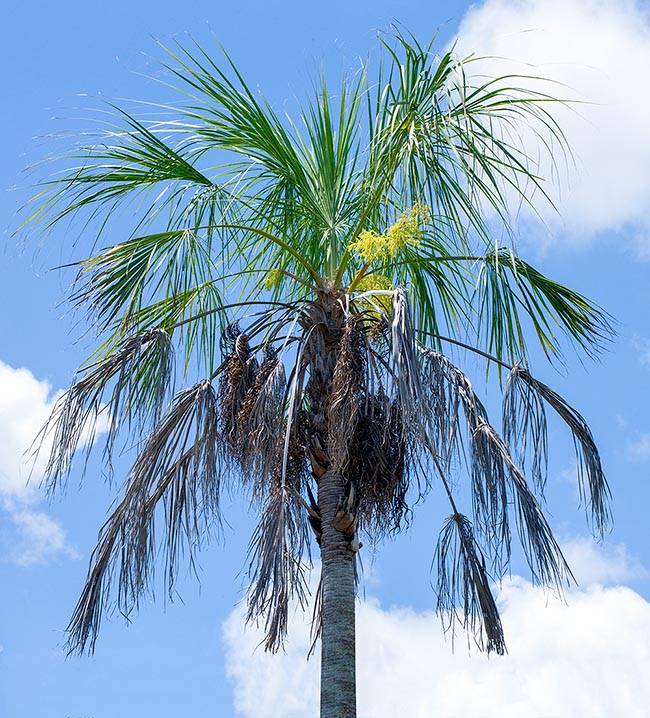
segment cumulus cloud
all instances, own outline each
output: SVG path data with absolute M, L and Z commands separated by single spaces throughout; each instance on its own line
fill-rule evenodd
M 47 446 L 34 463 L 26 456 L 37 434 L 49 415 L 60 392 L 53 393 L 51 386 L 47 382 L 38 380 L 25 368 L 14 368 L 0 361 L 0 505 L 14 530 L 4 532 L 4 558 L 22 565 L 44 562 L 58 555 L 64 555 L 77 558 L 78 554 L 67 543 L 64 528 L 51 517 L 35 508 L 41 498 L 38 485 L 43 473 L 47 452 Z
M 27 369 L 21 368 L 16 369 L 0 361 L 0 496 L 23 499 L 28 499 L 35 494 L 37 481 L 42 476 L 44 455 L 33 468 L 35 481 L 28 483 L 30 475 L 31 465 L 26 454 L 33 442 L 39 430 L 46 420 L 58 395 L 51 396 L 52 388 L 47 382 L 37 380 Z
M 613 585 L 639 579 L 647 578 L 648 572 L 636 557 L 629 554 L 625 545 L 621 543 L 611 546 L 598 546 L 591 538 L 583 537 L 578 537 L 562 543 L 562 550 L 570 566 L 579 585 L 583 587 L 595 584 Z
M 588 579 L 586 587 L 569 591 L 565 603 L 517 576 L 505 583 L 498 595 L 509 651 L 505 657 L 490 657 L 468 650 L 463 636 L 456 637 L 454 653 L 434 614 L 401 607 L 384 608 L 373 598 L 358 605 L 358 701 L 360 718 L 392 718 L 399 715 L 422 718 L 438 715 L 455 718 L 480 715 L 489 718 L 592 718 L 616 716 L 645 717 L 650 700 L 650 604 L 628 587 L 602 585 L 615 582 L 640 569 L 621 546 L 599 556 L 601 550 L 576 540 L 572 548 L 575 571 Z M 305 658 L 309 645 L 309 622 L 300 613 L 295 614 L 286 653 L 271 657 L 258 648 L 262 633 L 254 629 L 242 630 L 244 606 L 233 612 L 223 628 L 228 657 L 227 667 L 234 689 L 235 714 L 240 718 L 297 718 L 318 713 L 318 655 L 307 662 Z
M 468 9 L 459 28 L 459 52 L 493 57 L 480 66 L 492 76 L 512 73 L 542 76 L 559 84 L 544 87 L 553 95 L 588 103 L 553 109 L 576 159 L 576 167 L 568 166 L 562 180 L 564 191 L 549 190 L 561 213 L 561 219 L 548 207 L 540 206 L 543 218 L 553 233 L 566 230 L 566 238 L 584 242 L 601 233 L 626 229 L 637 254 L 650 259 L 650 220 L 647 210 L 650 194 L 650 88 L 646 75 L 650 66 L 650 18 L 647 8 L 634 0 L 487 0 Z

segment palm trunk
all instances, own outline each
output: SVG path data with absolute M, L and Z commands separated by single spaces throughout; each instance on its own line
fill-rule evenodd
M 355 575 L 354 554 L 345 535 L 334 527 L 333 523 L 344 492 L 343 478 L 339 476 L 326 474 L 319 482 L 318 502 L 322 521 L 321 551 L 322 565 L 322 641 L 320 718 L 356 718 L 355 633 Z
M 318 491 L 317 501 L 320 522 L 317 530 L 321 551 L 322 568 L 321 697 L 320 718 L 356 718 L 355 645 L 355 558 L 351 545 L 350 522 L 343 526 L 337 513 L 346 504 L 347 491 L 344 477 L 332 465 L 327 452 L 330 442 L 329 411 L 333 378 L 340 346 L 343 317 L 339 303 L 334 296 L 324 294 L 319 305 L 314 308 L 313 326 L 319 329 L 313 332 L 307 350 L 309 356 L 310 374 L 307 390 L 310 402 L 309 424 L 311 429 L 310 456 Z

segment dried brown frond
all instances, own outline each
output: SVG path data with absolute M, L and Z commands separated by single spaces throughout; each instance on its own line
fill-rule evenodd
M 268 503 L 263 507 L 260 521 L 251 538 L 249 549 L 251 583 L 248 592 L 247 609 L 247 621 L 257 621 L 263 618 L 265 631 L 264 649 L 274 653 L 282 647 L 287 631 L 290 603 L 295 597 L 302 609 L 306 606 L 308 594 L 305 572 L 307 567 L 303 561 L 308 554 L 309 533 L 304 509 L 294 490 L 277 479 L 268 494 Z
M 117 609 L 126 616 L 137 607 L 141 598 L 150 588 L 158 549 L 154 529 L 156 511 L 162 499 L 164 506 L 164 546 L 166 583 L 170 596 L 175 577 L 177 562 L 185 549 L 192 556 L 219 522 L 219 506 L 220 484 L 223 473 L 219 455 L 218 414 L 217 396 L 211 383 L 206 380 L 178 394 L 163 417 L 154 429 L 137 459 L 128 477 L 124 496 L 100 532 L 98 543 L 92 554 L 89 571 L 83 591 L 68 628 L 69 637 L 68 644 L 71 652 L 93 651 L 103 612 L 109 602 L 113 574 L 117 570 L 118 596 L 116 602 Z
M 474 520 L 478 531 L 486 540 L 497 572 L 501 575 L 509 563 L 511 532 L 509 522 L 509 508 L 514 505 L 519 537 L 535 580 L 560 589 L 572 578 L 570 571 L 536 498 L 530 489 L 522 472 L 511 455 L 505 442 L 491 425 L 485 408 L 475 393 L 468 378 L 444 356 L 426 349 L 424 360 L 428 375 L 449 385 L 443 391 L 451 397 L 449 407 L 462 407 L 469 444 L 469 456 Z M 457 417 L 450 417 L 444 421 L 453 428 L 453 441 L 462 441 Z
M 451 457 L 465 455 L 463 440 L 467 443 L 472 492 L 473 512 L 478 530 L 489 543 L 494 560 L 502 571 L 510 557 L 510 533 L 508 513 L 508 499 L 507 474 L 502 455 L 490 440 L 491 436 L 482 430 L 483 425 L 489 425 L 487 411 L 473 389 L 469 378 L 455 366 L 447 357 L 432 350 L 423 351 L 423 374 L 425 386 L 431 393 L 431 403 L 436 405 L 437 416 L 432 423 L 433 431 L 432 444 L 437 447 L 439 457 L 448 461 Z M 461 415 L 465 420 L 464 427 L 460 423 Z
M 370 341 L 376 343 L 384 343 L 390 334 L 390 325 L 389 325 L 386 317 L 382 314 L 374 321 L 370 322 L 367 333 Z
M 527 371 L 517 364 L 507 376 L 503 398 L 503 437 L 511 453 L 515 458 L 519 466 L 523 467 L 529 458 L 530 472 L 534 484 L 542 496 L 547 478 L 548 456 L 547 428 L 544 402 L 541 395 L 522 378 L 522 373 Z
M 142 430 L 158 418 L 173 377 L 173 354 L 169 336 L 164 330 L 153 329 L 129 338 L 108 358 L 88 368 L 57 401 L 49 418 L 35 441 L 35 454 L 39 451 L 46 439 L 52 439 L 52 448 L 44 475 L 48 491 L 52 493 L 69 474 L 75 452 L 84 438 L 88 452 L 92 446 L 99 416 L 104 411 L 108 413 L 108 433 L 105 446 L 105 454 L 109 467 L 115 441 L 121 427 L 126 423 L 129 429 Z
M 503 440 L 489 424 L 483 423 L 475 432 L 477 442 L 487 447 L 493 461 L 500 455 L 503 467 L 496 470 L 508 478 L 506 501 L 514 504 L 516 510 L 517 528 L 521 544 L 532 572 L 533 581 L 562 590 L 564 585 L 574 579 L 558 544 L 536 498 L 530 489 L 523 474 L 515 464 Z
M 289 439 L 286 443 L 286 463 L 285 459 L 285 447 L 283 447 L 283 454 L 282 458 L 285 484 L 295 493 L 301 493 L 311 479 L 307 458 L 306 435 L 305 431 L 307 420 L 304 412 L 299 412 L 292 423 Z
M 584 418 L 558 394 L 541 382 L 535 379 L 523 368 L 519 368 L 514 380 L 520 392 L 527 392 L 529 397 L 526 401 L 534 401 L 530 396 L 538 396 L 552 408 L 569 428 L 572 434 L 577 460 L 578 483 L 581 497 L 590 513 L 595 533 L 602 536 L 607 529 L 611 520 L 610 504 L 611 493 L 601 465 L 600 456 L 591 432 Z
M 253 487 L 253 499 L 263 503 L 267 502 L 270 494 L 276 485 L 283 485 L 296 496 L 301 497 L 308 484 L 310 476 L 308 465 L 305 432 L 306 419 L 303 413 L 298 413 L 289 427 L 286 416 L 281 428 L 276 437 L 275 450 L 271 462 L 271 474 L 263 477 L 258 474 L 250 476 Z
M 391 331 L 391 361 L 392 377 L 397 407 L 402 420 L 402 429 L 405 441 L 413 441 L 417 444 L 425 445 L 429 421 L 428 412 L 430 408 L 423 389 L 420 356 L 416 333 L 413 326 L 412 313 L 409 298 L 404 288 L 400 287 L 394 291 Z
M 421 354 L 422 380 L 424 391 L 428 400 L 428 408 L 431 418 L 429 437 L 438 461 L 445 468 L 449 471 L 453 459 L 460 455 L 460 437 L 459 420 L 462 403 L 458 385 L 454 380 L 454 368 L 444 355 L 431 350 L 425 349 Z
M 437 568 L 437 610 L 440 614 L 446 630 L 453 628 L 453 623 L 457 620 L 461 621 L 464 629 L 472 632 L 480 650 L 487 648 L 488 653 L 494 651 L 500 655 L 504 654 L 506 649 L 502 625 L 497 607 L 490 588 L 490 582 L 483 554 L 474 537 L 472 523 L 463 515 L 456 512 L 445 521 L 438 541 L 435 560 Z

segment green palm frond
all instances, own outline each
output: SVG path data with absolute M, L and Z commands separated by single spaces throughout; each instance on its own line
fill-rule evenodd
M 191 143 L 186 141 L 174 146 L 169 143 L 172 138 L 169 128 L 156 123 L 148 127 L 125 111 L 109 103 L 108 110 L 117 121 L 97 136 L 95 142 L 72 150 L 64 159 L 78 164 L 60 176 L 46 181 L 39 195 L 40 205 L 27 221 L 44 223 L 46 230 L 67 217 L 85 212 L 93 217 L 103 210 L 110 216 L 114 207 L 127 201 L 131 201 L 158 188 L 155 198 L 141 216 L 141 222 L 150 221 L 164 211 L 185 206 L 198 191 L 213 196 L 222 194 L 224 190 L 215 186 L 195 165 Z
M 74 304 L 93 307 L 96 320 L 101 328 L 108 328 L 118 323 L 129 328 L 132 315 L 153 300 L 187 292 L 190 288 L 211 280 L 219 272 L 212 259 L 209 246 L 205 245 L 204 238 L 192 230 L 176 230 L 135 237 L 117 245 L 111 246 L 92 257 L 81 262 L 77 282 L 77 288 L 72 298 Z
M 485 256 L 480 263 L 477 285 L 478 323 L 479 334 L 485 335 L 487 351 L 513 364 L 527 357 L 526 344 L 527 331 L 522 322 L 522 315 L 531 322 L 538 341 L 548 359 L 561 358 L 559 334 L 563 334 L 590 356 L 595 356 L 612 334 L 612 324 L 610 316 L 582 295 L 548 278 L 518 257 L 509 249 L 501 249 Z

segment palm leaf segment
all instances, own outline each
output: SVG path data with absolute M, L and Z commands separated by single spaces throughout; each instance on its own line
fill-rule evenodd
M 73 302 L 91 313 L 105 337 L 93 360 L 59 402 L 45 431 L 55 435 L 48 480 L 53 488 L 66 476 L 86 422 L 102 412 L 110 412 L 108 456 L 120 430 L 139 437 L 139 454 L 124 486 L 122 499 L 101 532 L 84 592 L 70 625 L 71 649 L 92 649 L 103 609 L 116 604 L 127 615 L 150 588 L 157 549 L 153 527 L 160 520 L 167 581 L 171 589 L 182 550 L 192 554 L 218 526 L 221 486 L 244 487 L 261 516 L 250 545 L 249 619 L 265 619 L 268 649 L 276 649 L 284 638 L 290 599 L 306 600 L 305 570 L 312 533 L 320 540 L 319 483 L 323 476 L 339 475 L 342 489 L 337 525 L 357 551 L 360 531 L 374 541 L 407 525 L 412 503 L 442 484 L 452 507 L 437 548 L 438 606 L 445 616 L 458 616 L 488 650 L 504 651 L 503 632 L 489 583 L 508 570 L 513 529 L 520 539 L 536 580 L 559 587 L 572 577 L 541 509 L 547 447 L 545 410 L 550 408 L 570 427 L 576 446 L 582 491 L 598 533 L 607 527 L 609 495 L 592 435 L 579 413 L 527 371 L 527 336 L 535 338 L 551 361 L 559 358 L 561 335 L 593 354 L 611 331 L 607 316 L 584 297 L 544 277 L 509 248 L 494 245 L 486 216 L 508 223 L 506 197 L 544 196 L 542 180 L 515 138 L 522 122 L 534 125 L 549 146 L 563 149 L 563 137 L 546 109 L 550 96 L 521 88 L 521 78 L 505 77 L 475 83 L 466 76 L 471 64 L 397 34 L 392 45 L 383 43 L 384 61 L 372 79 L 367 67 L 341 86 L 333 102 L 324 84 L 296 124 L 284 119 L 248 88 L 229 59 L 219 67 L 199 47 L 169 50 L 169 68 L 186 98 L 175 119 L 143 123 L 116 109 L 116 125 L 76 155 L 81 164 L 63 178 L 47 183 L 31 221 L 48 229 L 72 214 L 87 214 L 100 247 L 116 209 L 130 203 L 138 219 L 132 235 L 80 262 Z M 442 352 L 452 344 L 477 353 L 509 374 L 505 383 L 503 434 L 499 435 L 465 373 Z M 452 473 L 466 464 L 470 488 L 457 497 Z M 199 381 L 174 395 L 173 383 L 194 373 Z M 173 346 L 183 352 L 183 371 L 170 365 Z M 109 596 L 114 574 L 118 597 Z

